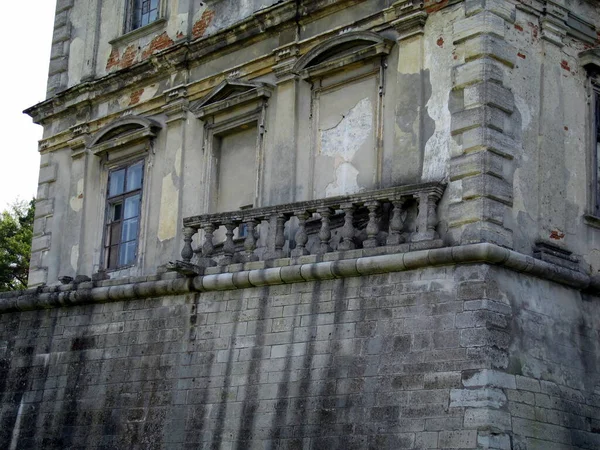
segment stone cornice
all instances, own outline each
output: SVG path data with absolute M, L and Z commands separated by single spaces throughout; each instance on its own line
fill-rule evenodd
M 553 42 L 561 44 L 563 36 L 569 36 L 573 38 L 589 44 L 594 44 L 597 40 L 597 34 L 598 29 L 593 22 L 589 21 L 585 18 L 577 15 L 572 12 L 566 7 L 557 2 L 550 0 L 531 0 L 527 2 L 520 1 L 516 8 L 540 18 L 542 24 L 548 31 L 544 37 Z
M 135 280 L 89 282 L 33 289 L 0 294 L 0 313 L 45 309 L 141 299 L 169 295 L 179 295 L 196 292 L 239 289 L 363 276 L 412 270 L 429 267 L 463 264 L 489 264 L 544 279 L 596 295 L 600 294 L 600 276 L 592 276 L 547 262 L 490 243 L 481 243 L 468 245 L 355 258 L 297 264 L 292 264 L 293 260 L 289 259 L 290 265 L 268 268 L 230 272 L 174 279 L 170 273 L 165 280 L 158 276 Z
M 286 27 L 297 20 L 296 0 L 288 0 L 262 10 L 228 28 L 220 30 L 213 35 L 193 40 L 182 40 L 170 47 L 128 68 L 122 69 L 94 80 L 87 80 L 63 91 L 23 111 L 32 117 L 35 123 L 43 124 L 59 115 L 68 114 L 82 102 L 90 101 L 98 102 L 131 88 L 141 82 L 153 82 L 177 71 L 186 70 L 204 63 L 215 54 L 228 53 L 247 46 L 249 42 L 266 39 L 273 32 L 282 27 Z M 307 23 L 365 0 L 342 0 L 334 2 L 330 0 L 303 0 L 300 13 L 304 16 L 299 20 Z M 416 0 L 404 0 L 395 3 L 390 7 L 377 13 L 375 17 L 368 19 L 379 23 L 392 21 L 419 10 L 423 10 L 428 5 Z M 447 7 L 450 2 L 445 2 L 441 7 Z M 363 29 L 368 29 L 367 23 L 363 23 Z M 310 41 L 319 36 L 314 36 L 304 42 Z M 265 55 L 265 60 L 273 56 Z

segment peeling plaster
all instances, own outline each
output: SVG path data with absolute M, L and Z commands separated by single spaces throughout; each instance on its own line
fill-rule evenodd
M 161 196 L 160 212 L 159 215 L 158 238 L 161 242 L 175 237 L 177 228 L 178 195 L 179 193 L 174 184 L 172 178 L 172 172 L 163 177 Z
M 515 105 L 521 116 L 522 125 L 522 129 L 524 132 L 527 131 L 531 122 L 531 112 L 529 107 L 525 101 L 519 96 L 515 95 L 514 97 Z
M 321 130 L 321 154 L 334 157 L 340 157 L 347 161 L 351 161 L 355 154 L 366 141 L 368 139 L 372 129 L 373 119 L 372 105 L 369 98 L 364 98 L 346 113 L 336 125 L 330 128 Z
M 451 152 L 450 145 L 457 146 L 456 142 L 451 137 L 451 115 L 448 107 L 449 101 L 448 96 L 452 89 L 451 73 L 447 69 L 453 65 L 451 52 L 427 40 L 425 44 L 426 68 L 428 68 L 432 77 L 431 83 L 432 91 L 426 106 L 428 113 L 435 123 L 435 131 L 425 145 L 422 176 L 422 181 L 437 181 L 445 178 Z
M 373 107 L 369 98 L 364 98 L 348 111 L 337 124 L 330 128 L 321 130 L 321 137 L 320 154 L 334 158 L 335 171 L 334 180 L 326 186 L 326 195 L 330 196 L 354 193 L 359 191 L 357 179 L 359 172 L 352 163 L 354 156 L 371 135 L 373 124 Z
M 360 172 L 350 163 L 344 162 L 336 167 L 334 182 L 328 184 L 326 188 L 326 197 L 349 194 L 358 192 L 360 190 L 357 179 Z
M 73 211 L 78 212 L 82 209 L 83 205 L 84 191 L 84 182 L 83 178 L 78 180 L 77 185 L 76 195 L 70 198 L 70 206 Z

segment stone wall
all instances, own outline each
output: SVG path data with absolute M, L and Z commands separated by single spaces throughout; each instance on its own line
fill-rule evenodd
M 520 449 L 597 448 L 600 411 L 594 391 L 598 383 L 598 304 L 571 288 L 524 275 L 518 281 L 510 271 L 483 264 L 439 267 L 353 278 L 171 296 L 0 315 L 0 387 L 2 392 L 0 446 L 4 448 L 335 448 L 475 448 Z

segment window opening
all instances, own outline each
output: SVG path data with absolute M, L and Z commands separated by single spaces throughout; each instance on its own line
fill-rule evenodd
M 107 199 L 107 213 L 105 239 L 105 263 L 107 269 L 115 269 L 131 265 L 135 262 L 138 246 L 140 213 L 143 178 L 143 161 L 138 161 L 123 167 L 109 171 L 109 177 Z
M 158 18 L 159 0 L 132 0 L 131 19 L 131 31 L 147 25 L 157 20 Z

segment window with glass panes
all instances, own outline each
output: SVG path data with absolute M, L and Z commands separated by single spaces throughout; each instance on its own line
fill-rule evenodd
M 143 161 L 139 161 L 129 165 L 109 171 L 107 202 L 107 215 L 105 235 L 105 263 L 107 269 L 115 269 L 126 266 L 132 265 L 136 260 L 139 232 L 140 213 L 143 179 Z
M 140 28 L 153 22 L 158 19 L 159 5 L 159 0 L 131 0 L 131 31 Z

